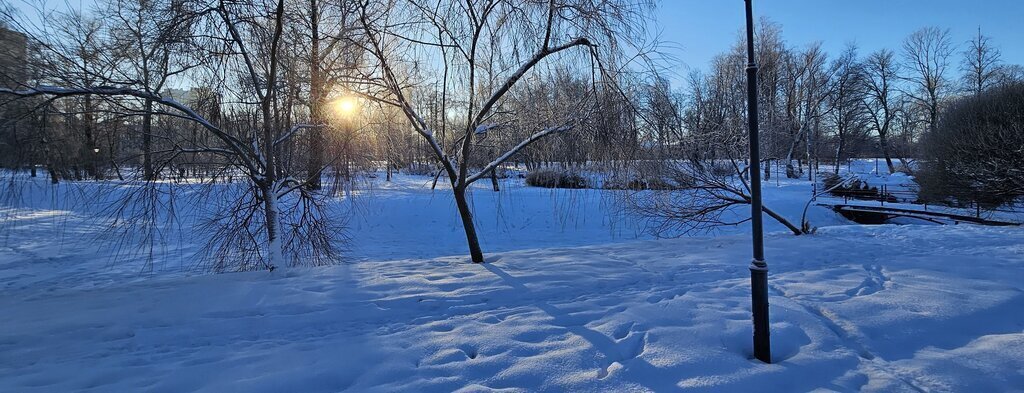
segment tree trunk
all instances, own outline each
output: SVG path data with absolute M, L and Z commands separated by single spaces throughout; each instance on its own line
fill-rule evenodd
M 835 162 L 834 173 L 838 175 L 840 168 L 840 163 L 845 141 L 841 132 L 838 141 L 835 156 Z
M 259 186 L 264 202 L 264 211 L 266 220 L 265 224 L 268 238 L 268 260 L 271 269 L 286 267 L 283 255 L 280 234 L 279 208 L 276 194 L 273 183 L 262 182 Z
M 41 141 L 43 150 L 44 159 L 46 170 L 49 174 L 51 180 L 51 184 L 58 184 L 59 180 L 59 177 L 53 161 L 48 136 L 47 138 L 49 113 L 50 107 L 47 106 L 43 108 L 42 121 L 41 127 L 43 134 Z
M 762 205 L 762 211 L 770 216 L 778 222 L 787 227 L 793 234 L 798 236 L 804 233 L 798 228 L 782 216 L 768 208 Z
M 879 138 L 880 146 L 888 168 L 890 174 L 896 173 L 896 170 L 892 160 L 891 155 L 889 151 L 888 140 L 886 133 L 880 133 Z
M 794 155 L 801 141 L 803 135 L 802 130 L 796 135 L 787 152 L 786 159 L 786 174 L 787 178 L 794 179 L 799 178 L 801 174 L 801 171 L 794 167 L 793 163 L 794 159 Z M 801 166 L 798 159 L 799 169 L 802 169 L 802 164 Z
M 152 160 L 152 121 L 153 101 L 146 99 L 144 105 L 142 137 L 143 151 L 143 160 L 144 180 L 149 181 L 155 180 L 155 175 Z
M 276 162 L 275 151 L 273 145 L 273 125 L 269 105 L 269 100 L 265 100 L 263 106 L 263 154 L 265 161 L 265 170 L 264 177 L 258 185 L 264 200 L 265 225 L 268 239 L 268 261 L 271 268 L 287 267 L 282 255 L 279 222 L 279 209 L 275 187 L 277 183 Z
M 483 263 L 484 259 L 475 228 L 470 208 L 466 199 L 466 186 L 457 186 L 454 190 L 454 194 L 456 202 L 465 232 L 472 260 L 475 263 Z
M 96 150 L 98 147 L 95 140 L 93 125 L 93 108 L 91 96 L 86 95 L 84 99 L 85 114 L 83 114 L 84 132 L 86 142 L 83 147 L 82 151 L 86 175 L 85 176 L 94 178 L 98 180 L 100 177 L 96 163 L 98 156 Z M 78 176 L 80 181 L 82 176 Z
M 319 31 L 320 11 L 318 5 L 318 0 L 310 0 L 311 47 L 309 61 L 310 83 L 310 95 L 309 106 L 311 123 L 315 126 L 308 130 L 309 152 L 309 158 L 307 162 L 307 189 L 316 190 L 322 188 L 320 170 L 324 163 L 324 145 L 326 144 L 321 125 L 325 124 L 322 107 L 325 96 L 322 78 Z
M 264 203 L 265 224 L 268 240 L 268 258 L 271 269 L 278 267 L 287 267 L 287 263 L 284 259 L 281 248 L 279 213 L 279 209 L 276 191 L 278 185 L 277 158 L 274 143 L 275 138 L 274 131 L 275 125 L 273 107 L 276 92 L 278 51 L 279 39 L 283 28 L 284 0 L 278 0 L 276 12 L 276 23 L 274 37 L 271 44 L 269 68 L 265 93 L 260 102 L 262 140 L 258 139 L 261 143 L 259 147 L 262 151 L 265 172 L 256 183 L 263 195 Z
M 307 188 L 311 190 L 317 190 L 322 187 L 321 170 L 324 160 L 324 145 L 325 143 L 321 127 L 315 126 L 307 130 L 310 149 L 306 172 L 307 172 Z M 324 124 L 319 117 L 314 115 L 311 120 L 314 125 Z
M 493 191 L 497 192 L 500 191 L 498 179 L 496 175 L 496 170 L 491 169 L 491 173 L 491 177 L 490 175 Z

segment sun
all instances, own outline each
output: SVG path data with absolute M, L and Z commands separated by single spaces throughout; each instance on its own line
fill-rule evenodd
M 334 110 L 337 115 L 343 118 L 351 118 L 359 109 L 359 102 L 355 97 L 349 96 L 343 96 L 343 97 L 336 99 L 333 103 Z

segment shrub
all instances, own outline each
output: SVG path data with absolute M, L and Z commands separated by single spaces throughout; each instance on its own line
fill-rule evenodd
M 986 207 L 998 206 L 1024 196 L 1024 140 L 1024 83 L 1016 83 L 992 89 L 979 95 L 961 99 L 943 113 L 942 119 L 934 131 L 925 136 L 923 143 L 925 162 L 916 177 L 921 188 L 920 195 L 923 200 L 937 201 L 956 200 L 960 202 L 975 201 Z
M 525 180 L 527 185 L 535 187 L 552 188 L 560 188 L 575 189 L 588 188 L 589 184 L 587 180 L 578 174 L 547 169 L 530 171 L 526 176 Z
M 659 178 L 653 177 L 648 177 L 644 178 L 634 178 L 627 181 L 617 180 L 612 180 L 606 181 L 603 185 L 605 189 L 625 190 L 633 190 L 637 191 L 644 190 L 674 190 L 679 188 Z

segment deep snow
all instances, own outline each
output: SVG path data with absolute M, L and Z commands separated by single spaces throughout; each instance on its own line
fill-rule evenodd
M 774 365 L 750 360 L 749 250 L 745 227 L 725 228 L 712 237 L 654 240 L 640 233 L 642 223 L 622 217 L 610 218 L 599 192 L 524 188 L 510 180 L 500 194 L 478 189 L 473 196 L 488 264 L 468 264 L 460 226 L 446 191 L 429 192 L 426 178 L 402 177 L 389 185 L 378 182 L 369 198 L 349 200 L 360 215 L 350 221 L 352 263 L 327 268 L 212 275 L 183 271 L 200 238 L 175 238 L 157 252 L 173 257 L 170 262 L 140 274 L 139 256 L 111 259 L 108 245 L 94 239 L 99 227 L 90 209 L 33 197 L 30 206 L 4 211 L 8 227 L 0 251 L 0 391 L 304 391 L 762 391 L 1024 391 L 1024 229 L 969 226 L 853 226 L 823 208 L 812 209 L 812 222 L 821 228 L 815 235 L 795 237 L 771 223 L 766 241 L 771 288 Z M 766 204 L 797 220 L 810 192 L 804 182 L 766 183 Z

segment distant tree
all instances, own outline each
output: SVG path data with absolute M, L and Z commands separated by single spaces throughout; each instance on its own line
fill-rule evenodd
M 115 78 L 148 93 L 161 94 L 170 78 L 187 72 L 201 63 L 201 57 L 195 56 L 196 51 L 191 40 L 193 25 L 200 13 L 186 7 L 191 3 L 165 0 L 108 0 L 105 4 L 103 15 L 111 20 L 108 27 L 111 38 L 111 49 L 119 55 L 115 58 L 119 63 L 114 68 Z M 141 123 L 143 179 L 151 181 L 156 179 L 153 149 L 154 130 L 153 125 L 154 112 L 152 99 L 144 99 L 141 110 Z
M 94 115 L 100 102 L 106 103 L 114 119 L 143 114 L 131 108 L 130 104 L 148 101 L 154 105 L 148 113 L 186 121 L 199 126 L 209 138 L 174 138 L 161 165 L 183 156 L 218 156 L 226 162 L 226 173 L 239 173 L 246 180 L 240 194 L 215 214 L 213 229 L 207 247 L 213 253 L 215 270 L 246 270 L 282 267 L 303 263 L 314 265 L 328 263 L 334 258 L 337 245 L 330 241 L 333 235 L 317 195 L 307 192 L 306 179 L 287 173 L 283 148 L 301 131 L 312 127 L 307 124 L 290 124 L 288 97 L 281 97 L 280 92 L 290 93 L 287 70 L 283 70 L 282 40 L 286 15 L 286 1 L 260 5 L 222 2 L 203 12 L 203 30 L 190 38 L 210 38 L 212 43 L 202 47 L 208 57 L 224 56 L 204 70 L 214 82 L 232 95 L 233 101 L 227 109 L 218 94 L 198 94 L 195 109 L 167 95 L 139 86 L 136 80 L 99 79 L 103 74 L 94 71 L 94 63 L 108 64 L 110 59 L 95 51 L 82 51 L 85 42 L 79 34 L 68 35 L 71 39 L 52 42 L 52 38 L 36 35 L 33 39 L 47 46 L 56 62 L 47 84 L 13 89 L 0 87 L 0 94 L 17 97 L 42 97 L 51 101 L 82 100 L 84 115 Z M 146 52 L 164 44 L 162 40 L 143 41 Z M 86 38 L 99 36 L 96 29 L 76 30 L 72 32 L 87 32 Z M 218 113 L 221 108 L 229 111 L 226 117 Z M 89 146 L 98 146 L 94 137 Z M 145 220 L 133 214 L 132 220 Z M 293 258 L 285 258 L 287 250 Z M 184 175 L 186 167 L 178 170 Z
M 905 93 L 896 95 L 895 114 L 891 126 L 889 142 L 893 156 L 901 162 L 898 170 L 911 172 L 915 169 L 914 163 L 916 159 L 920 157 L 920 148 L 919 144 L 921 136 L 927 132 L 926 109 L 920 106 L 915 100 Z
M 838 174 L 841 161 L 849 157 L 849 151 L 850 144 L 864 137 L 866 129 L 867 113 L 863 98 L 864 72 L 862 66 L 857 57 L 857 48 L 851 44 L 844 51 L 833 63 L 834 74 L 832 82 L 830 105 L 831 105 L 831 121 L 835 131 L 834 172 Z
M 897 112 L 896 93 L 899 71 L 899 65 L 892 50 L 883 49 L 873 53 L 864 61 L 865 83 L 864 103 L 870 121 L 870 125 L 877 135 L 880 149 L 885 159 L 890 174 L 896 171 L 892 158 L 890 142 L 890 134 Z
M 786 46 L 782 34 L 782 26 L 778 23 L 763 17 L 759 22 L 758 33 L 755 38 L 755 54 L 758 67 L 758 96 L 760 116 L 758 117 L 760 124 L 759 128 L 761 135 L 763 179 L 767 180 L 771 178 L 771 161 L 780 157 L 787 138 L 788 128 L 784 112 L 785 60 L 789 55 L 789 50 Z M 745 43 L 742 38 L 734 44 L 733 50 L 743 54 Z
M 46 28 L 47 40 L 32 40 L 33 43 L 43 47 L 40 79 L 53 81 L 65 86 L 99 86 L 107 84 L 113 77 L 114 69 L 117 63 L 116 54 L 104 35 L 106 19 L 74 10 L 65 12 L 47 16 L 58 22 Z M 103 130 L 99 129 L 97 117 L 104 103 L 93 96 L 78 96 L 65 103 L 64 124 L 66 128 L 63 132 L 70 140 L 66 140 L 59 153 L 64 157 L 61 171 L 77 180 L 84 178 L 103 178 L 103 164 L 100 152 L 100 134 Z
M 955 49 L 951 43 L 949 30 L 932 27 L 927 27 L 912 33 L 903 43 L 903 57 L 908 74 L 905 78 L 909 84 L 908 96 L 917 104 L 926 110 L 928 129 L 934 131 L 937 126 L 942 101 L 949 92 L 951 88 L 948 77 L 949 60 Z
M 670 146 L 679 141 L 679 134 L 682 130 L 679 107 L 679 98 L 673 94 L 668 79 L 658 77 L 642 91 L 642 109 L 646 117 L 650 121 L 650 125 L 657 148 L 658 159 L 670 159 Z
M 976 36 L 968 42 L 968 46 L 963 52 L 963 59 L 961 65 L 964 83 L 971 94 L 979 95 L 989 88 L 999 83 L 1002 70 L 1001 57 L 1001 51 L 991 43 L 991 38 L 982 34 L 980 27 Z
M 978 95 L 964 97 L 952 105 L 946 112 L 936 130 L 927 135 L 924 142 L 925 169 L 918 177 L 923 198 L 934 200 L 944 200 L 951 198 L 964 202 L 978 201 L 987 206 L 997 206 L 1024 196 L 1024 138 L 1024 83 L 1014 83 L 1009 85 L 991 88 Z
M 1008 64 L 1001 67 L 1001 71 L 998 76 L 999 78 L 999 84 L 1003 85 L 1016 83 L 1020 82 L 1024 82 L 1024 65 L 1016 64 Z
M 786 117 L 790 132 L 790 144 L 786 154 L 786 173 L 788 178 L 799 178 L 803 168 L 793 162 L 803 155 L 807 162 L 809 169 L 816 154 L 816 146 L 818 130 L 816 126 L 827 112 L 826 105 L 830 96 L 832 71 L 827 65 L 827 55 L 821 48 L 820 44 L 813 44 L 805 49 L 797 52 L 791 52 L 786 61 L 786 82 L 783 92 L 786 102 Z M 802 142 L 804 146 L 804 153 L 800 153 L 798 149 Z M 808 170 L 809 176 L 813 176 L 813 170 Z
M 687 107 L 683 111 L 683 123 L 692 143 L 701 145 L 710 150 L 705 152 L 705 157 L 713 160 L 719 157 L 724 157 L 733 152 L 730 144 L 723 142 L 741 140 L 745 137 L 745 102 L 744 74 L 745 60 L 742 52 L 732 51 L 717 56 L 713 59 L 708 73 L 694 72 L 689 75 L 689 98 Z
M 637 31 L 633 29 L 647 6 L 645 1 L 618 0 L 601 2 L 556 0 L 533 2 L 498 0 L 458 3 L 439 2 L 436 6 L 425 6 L 416 1 L 364 1 L 359 7 L 359 21 L 372 62 L 361 86 L 367 98 L 400 108 L 414 130 L 426 143 L 432 156 L 449 180 L 466 236 L 472 262 L 484 262 L 468 196 L 469 187 L 478 180 L 488 177 L 501 165 L 528 146 L 549 136 L 574 129 L 593 109 L 593 100 L 562 103 L 575 109 L 568 115 L 548 119 L 501 153 L 497 151 L 481 160 L 488 150 L 478 143 L 481 136 L 502 131 L 502 121 L 511 115 L 503 105 L 511 91 L 521 88 L 529 75 L 549 70 L 552 74 L 571 67 L 607 82 L 613 77 L 608 66 Z M 432 128 L 423 108 L 415 106 L 416 86 L 432 84 L 440 76 L 439 84 L 457 91 L 460 102 L 443 110 L 442 118 L 455 117 L 450 138 L 446 140 L 439 129 Z M 417 72 L 429 65 L 437 65 L 437 73 Z M 478 169 L 474 168 L 475 161 L 488 162 Z
M 311 124 L 324 125 L 329 123 L 331 107 L 329 100 L 347 94 L 344 90 L 345 82 L 350 79 L 363 51 L 356 49 L 365 43 L 358 41 L 358 26 L 357 1 L 349 0 L 326 1 L 322 0 L 307 0 L 307 6 L 300 10 L 304 22 L 297 27 L 303 48 L 309 52 L 306 56 L 306 65 L 308 77 L 308 96 L 307 104 Z M 329 139 L 326 134 L 328 127 L 316 127 L 307 131 L 308 155 L 305 169 L 309 178 L 307 182 L 309 189 L 319 189 L 321 185 L 321 172 L 328 163 L 338 163 L 326 156 L 330 153 L 344 155 L 342 161 L 346 166 L 355 154 L 352 150 L 353 145 L 350 133 L 343 133 L 341 147 L 333 152 L 326 151 Z

